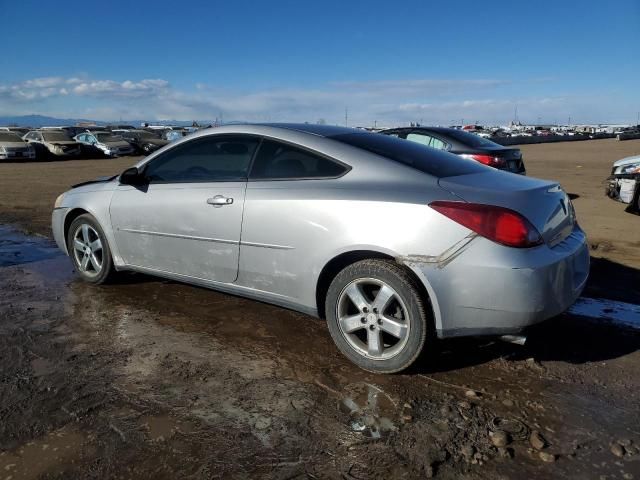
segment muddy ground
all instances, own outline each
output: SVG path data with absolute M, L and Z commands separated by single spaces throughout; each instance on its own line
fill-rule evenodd
M 138 275 L 124 276 L 117 285 L 92 287 L 76 280 L 69 259 L 58 253 L 48 236 L 49 213 L 55 196 L 71 183 L 122 170 L 132 159 L 35 164 L 0 164 L 0 253 L 0 478 L 320 478 L 353 479 L 386 478 L 593 478 L 640 479 L 640 331 L 565 314 L 534 329 L 525 347 L 480 340 L 447 341 L 434 346 L 410 372 L 391 376 L 374 375 L 358 370 L 336 352 L 323 322 L 294 312 L 193 287 Z M 578 217 L 589 236 L 595 263 L 587 294 L 640 304 L 640 218 L 604 196 L 601 181 L 610 173 L 611 161 L 640 151 L 640 141 L 599 141 L 523 146 L 529 174 L 558 179 L 573 195 Z

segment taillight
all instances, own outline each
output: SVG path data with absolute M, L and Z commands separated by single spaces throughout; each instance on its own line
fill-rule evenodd
M 454 221 L 491 240 L 506 246 L 518 248 L 524 248 L 536 246 L 542 244 L 542 238 L 537 230 L 524 216 L 512 210 L 498 206 L 451 201 L 436 201 L 429 204 L 430 207 Z
M 459 156 L 477 161 L 480 163 L 496 168 L 502 168 L 506 167 L 506 162 L 503 158 L 497 157 L 491 155 L 479 154 L 463 154 Z

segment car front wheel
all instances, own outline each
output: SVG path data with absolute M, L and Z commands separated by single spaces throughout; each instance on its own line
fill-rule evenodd
M 330 333 L 340 351 L 354 363 L 365 370 L 380 373 L 394 373 L 407 368 L 416 360 L 422 351 L 426 340 L 429 327 L 427 312 L 424 303 L 412 277 L 400 266 L 392 261 L 373 259 L 360 261 L 346 267 L 332 281 L 327 295 L 325 309 Z
M 79 216 L 72 222 L 67 235 L 67 243 L 69 254 L 80 277 L 87 282 L 98 284 L 104 283 L 112 277 L 114 270 L 110 249 L 105 235 L 97 221 L 90 214 L 84 214 Z

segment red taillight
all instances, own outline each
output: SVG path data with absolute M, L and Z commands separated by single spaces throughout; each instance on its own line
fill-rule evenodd
M 462 156 L 479 162 L 480 163 L 496 168 L 502 168 L 506 166 L 506 161 L 501 158 L 489 155 L 479 154 L 464 154 L 460 156 Z
M 436 201 L 429 204 L 430 207 L 454 221 L 491 240 L 510 247 L 523 248 L 536 246 L 542 244 L 542 238 L 534 226 L 522 215 L 512 210 L 498 206 L 449 201 Z

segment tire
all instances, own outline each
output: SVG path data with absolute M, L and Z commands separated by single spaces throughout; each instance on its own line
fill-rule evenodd
M 106 283 L 112 279 L 115 274 L 111 253 L 105 234 L 94 217 L 88 214 L 83 214 L 74 219 L 67 233 L 67 248 L 75 268 L 81 279 L 89 283 L 98 284 Z M 84 246 L 84 250 L 79 249 L 81 245 L 76 243 L 76 238 Z M 87 246 L 90 250 L 93 258 L 88 253 Z M 95 243 L 99 239 L 99 245 Z
M 329 331 L 339 350 L 350 360 L 362 369 L 377 373 L 394 373 L 408 368 L 421 354 L 431 327 L 423 300 L 413 279 L 403 268 L 392 261 L 376 259 L 358 261 L 346 267 L 333 279 L 327 294 L 325 308 Z

